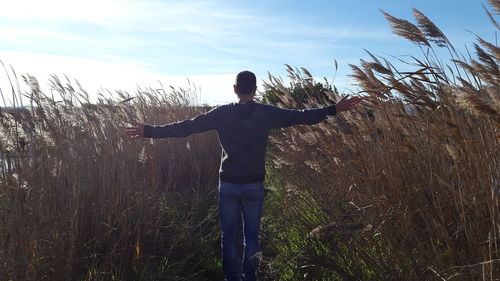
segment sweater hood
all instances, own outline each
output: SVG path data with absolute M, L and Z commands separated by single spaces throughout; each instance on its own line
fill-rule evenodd
M 259 109 L 258 104 L 253 101 L 250 101 L 244 104 L 240 104 L 236 103 L 231 105 L 230 116 L 231 118 L 227 122 L 231 131 L 238 135 L 245 135 L 255 133 L 259 128 L 259 124 L 258 120 L 259 114 L 255 114 Z

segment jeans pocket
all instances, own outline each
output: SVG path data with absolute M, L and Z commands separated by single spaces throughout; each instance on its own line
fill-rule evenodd
M 219 187 L 219 197 L 222 198 L 236 198 L 239 196 L 238 193 L 238 187 L 233 184 L 224 182 L 220 182 Z
M 244 199 L 245 200 L 247 204 L 256 205 L 262 204 L 264 199 L 264 188 L 262 183 L 255 183 L 257 184 L 252 184 L 245 186 Z

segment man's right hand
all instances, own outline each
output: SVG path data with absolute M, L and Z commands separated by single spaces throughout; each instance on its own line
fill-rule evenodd
M 362 98 L 360 97 L 347 98 L 350 96 L 348 95 L 346 95 L 336 103 L 336 109 L 337 113 L 344 111 L 347 111 L 355 108 L 362 100 Z
M 132 123 L 131 121 L 132 127 L 127 127 L 125 130 L 125 134 L 131 139 L 143 138 L 144 136 L 144 124 L 143 124 L 133 121 Z

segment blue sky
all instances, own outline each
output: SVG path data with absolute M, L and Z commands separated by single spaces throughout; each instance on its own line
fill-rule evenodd
M 0 5 L 0 60 L 14 68 L 18 74 L 29 73 L 37 76 L 45 86 L 49 74 L 65 74 L 80 81 L 92 94 L 100 88 L 121 89 L 133 92 L 139 86 L 156 88 L 160 84 L 187 87 L 187 77 L 201 89 L 199 101 L 215 104 L 235 101 L 232 86 L 235 74 L 246 69 L 254 71 L 260 79 L 266 79 L 268 73 L 285 77 L 284 64 L 306 68 L 317 78 L 334 76 L 334 58 L 340 65 L 334 82 L 342 93 L 351 89 L 348 63 L 356 64 L 360 58 L 367 58 L 364 48 L 375 54 L 385 56 L 389 55 L 403 56 L 416 50 L 413 44 L 392 34 L 389 25 L 381 14 L 381 9 L 396 17 L 412 20 L 412 8 L 418 8 L 440 27 L 452 42 L 458 47 L 474 42 L 474 35 L 464 30 L 470 30 L 494 43 L 495 31 L 484 12 L 482 5 L 486 1 L 466 0 L 405 1 L 401 0 L 369 1 L 365 0 L 338 1 L 334 0 L 290 1 L 278 0 L 238 1 L 214 0 L 210 1 L 104 0 L 70 1 L 66 0 L 15 0 Z M 0 73 L 0 86 L 5 91 L 6 73 Z

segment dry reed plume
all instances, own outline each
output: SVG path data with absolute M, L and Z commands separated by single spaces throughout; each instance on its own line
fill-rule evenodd
M 370 59 L 351 66 L 353 77 L 366 101 L 359 110 L 336 117 L 312 127 L 296 127 L 273 132 L 273 145 L 268 149 L 275 167 L 269 170 L 263 243 L 264 248 L 262 272 L 264 280 L 498 280 L 500 276 L 500 218 L 499 115 L 500 105 L 498 60 L 500 51 L 496 45 L 478 37 L 475 47 L 476 58 L 467 60 L 457 52 L 443 32 L 422 13 L 414 9 L 416 24 L 384 13 L 395 33 L 417 44 L 423 51 L 422 58 L 414 57 L 415 71 L 400 73 L 391 61 L 368 52 Z M 135 98 L 118 91 L 116 99 L 104 92 L 96 105 L 90 103 L 87 94 L 78 83 L 62 82 L 57 76 L 51 79 L 52 91 L 58 93 L 56 98 L 43 94 L 35 77 L 25 76 L 24 80 L 31 92 L 20 93 L 13 78 L 12 100 L 16 101 L 16 108 L 0 108 L 0 280 L 221 280 L 216 212 L 216 181 L 220 149 L 214 133 L 195 135 L 185 139 L 130 141 L 121 134 L 127 121 L 137 120 L 157 124 L 192 117 L 206 109 L 189 106 L 189 92 L 179 90 L 143 89 Z M 265 84 L 267 101 L 286 107 L 305 108 L 331 104 L 340 97 L 331 85 L 317 83 L 308 71 L 287 66 L 293 86 L 284 85 L 283 79 L 271 76 Z M 442 65 L 434 52 L 434 46 L 446 48 L 450 55 L 450 65 Z M 497 15 L 500 10 L 500 1 L 489 0 Z M 29 99 L 29 104 L 22 104 L 21 95 Z M 498 27 L 493 15 L 487 12 L 493 24 Z
M 373 61 L 361 61 L 360 66 L 352 65 L 352 75 L 365 99 L 364 107 L 312 127 L 296 127 L 275 135 L 273 156 L 278 180 L 273 184 L 287 188 L 275 188 L 271 211 L 277 216 L 269 219 L 269 231 L 283 233 L 278 237 L 266 236 L 276 258 L 269 261 L 267 270 L 283 277 L 279 280 L 498 280 L 500 276 L 500 186 L 499 145 L 500 135 L 499 48 L 480 38 L 474 46 L 477 59 L 463 60 L 443 33 L 425 15 L 415 9 L 416 25 L 383 12 L 396 34 L 421 46 L 423 58 L 414 57 L 415 72 L 400 73 L 390 61 L 367 52 Z M 288 67 L 292 87 L 285 86 L 278 78 L 270 77 L 266 85 L 266 94 L 279 98 L 276 103 L 292 108 L 297 106 L 291 88 L 303 88 L 309 97 L 304 107 L 311 107 L 339 98 L 335 91 L 325 91 L 326 99 L 319 101 L 311 86 L 315 84 L 311 74 Z M 440 66 L 431 43 L 449 50 L 451 67 Z M 498 11 L 498 1 L 490 1 Z
M 24 79 L 31 90 L 24 96 L 29 97 L 30 107 L 2 108 L 0 114 L 0 280 L 202 280 L 213 274 L 217 275 L 217 248 L 218 231 L 216 221 L 216 185 L 219 149 L 215 135 L 208 133 L 187 138 L 156 141 L 130 141 L 121 133 L 129 121 L 136 120 L 159 124 L 192 117 L 204 109 L 186 105 L 190 92 L 145 89 L 133 98 L 122 92 L 118 92 L 118 98 L 102 97 L 97 104 L 90 104 L 86 91 L 71 83 L 63 83 L 56 76 L 51 79 L 51 89 L 59 94 L 54 98 L 43 94 L 35 78 L 27 75 Z M 13 99 L 19 101 L 18 92 L 13 92 Z

